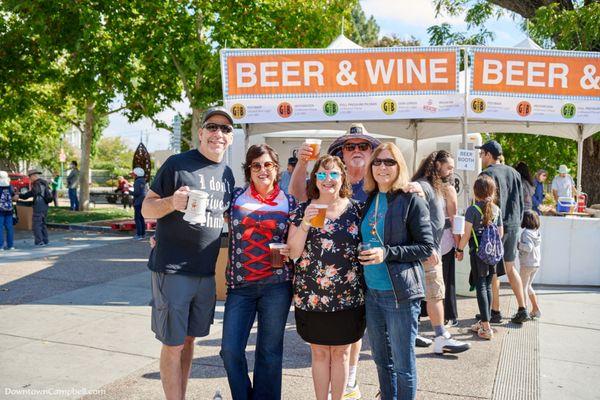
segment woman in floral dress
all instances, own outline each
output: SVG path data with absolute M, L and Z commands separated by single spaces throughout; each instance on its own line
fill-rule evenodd
M 357 257 L 357 247 L 360 241 L 359 236 L 360 209 L 358 203 L 351 199 L 351 188 L 347 179 L 345 166 L 338 157 L 326 155 L 317 161 L 311 173 L 308 188 L 308 201 L 299 205 L 290 215 L 291 224 L 288 237 L 291 258 L 296 260 L 294 272 L 294 303 L 297 332 L 311 347 L 313 381 L 317 400 L 326 400 L 331 387 L 331 400 L 341 400 L 348 376 L 350 345 L 363 337 L 366 323 L 365 318 L 363 281 Z M 324 228 L 313 228 L 310 221 L 318 214 L 316 205 L 327 205 Z

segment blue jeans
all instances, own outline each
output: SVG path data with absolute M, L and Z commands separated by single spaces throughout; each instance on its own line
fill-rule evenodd
M 417 336 L 418 318 L 420 311 L 420 300 L 408 300 L 396 303 L 393 291 L 381 291 L 368 289 L 366 297 L 366 311 L 367 329 L 373 357 L 376 363 L 382 400 L 414 400 L 417 390 L 417 375 L 414 345 Z
M 0 213 L 0 249 L 4 248 L 4 232 L 6 229 L 6 248 L 11 248 L 14 244 L 14 235 L 13 218 L 13 214 L 4 215 Z
M 77 189 L 75 188 L 69 188 L 68 190 L 68 194 L 70 202 L 70 209 L 73 210 L 78 210 L 79 208 L 79 202 L 77 194 Z
M 225 306 L 222 343 L 220 354 L 224 363 L 233 400 L 251 399 L 260 400 L 281 399 L 283 346 L 285 327 L 292 299 L 292 285 L 290 281 L 278 284 L 270 284 L 264 285 L 257 283 L 247 286 L 228 290 Z M 253 383 L 251 383 L 248 374 L 248 368 L 245 352 L 249 335 L 257 313 L 258 315 L 258 324 L 256 344 Z

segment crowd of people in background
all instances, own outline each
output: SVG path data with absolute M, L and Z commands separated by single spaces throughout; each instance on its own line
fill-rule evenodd
M 479 147 L 483 170 L 473 185 L 474 201 L 465 211 L 464 234 L 454 230 L 458 214 L 457 194 L 451 179 L 454 169 L 453 154 L 441 149 L 426 156 L 412 178 L 401 152 L 394 143 L 383 143 L 368 133 L 363 124 L 354 124 L 323 153 L 307 143 L 296 151 L 283 168 L 276 150 L 265 144 L 250 146 L 243 164 L 245 182 L 236 187 L 232 171 L 222 160 L 233 139 L 233 119 L 226 109 L 214 106 L 203 115 L 198 148 L 168 158 L 148 189 L 145 169 L 133 168 L 133 186 L 122 176 L 115 191 L 123 195 L 123 206 L 133 205 L 137 240 L 145 239 L 145 218 L 157 218 L 156 234 L 148 264 L 152 272 L 152 329 L 163 344 L 160 363 L 162 386 L 168 398 L 184 398 L 193 356 L 194 338 L 208 335 L 215 311 L 215 268 L 223 225 L 229 226 L 229 260 L 226 271 L 227 292 L 221 353 L 233 399 L 281 399 L 283 341 L 289 308 L 293 305 L 297 332 L 310 346 L 316 400 L 362 398 L 356 376 L 363 334 L 368 330 L 370 345 L 377 370 L 380 399 L 415 399 L 417 387 L 415 346 L 432 346 L 435 354 L 465 352 L 471 345 L 452 338 L 449 330 L 460 324 L 456 296 L 455 268 L 469 246 L 470 284 L 476 290 L 479 313 L 471 329 L 480 339 L 493 340 L 493 324 L 502 323 L 498 278 L 506 274 L 519 307 L 510 321 L 518 325 L 542 315 L 532 283 L 541 264 L 540 206 L 544 200 L 545 169 L 532 175 L 526 162 L 505 166 L 501 144 L 492 140 Z M 27 171 L 32 183 L 30 190 L 16 195 L 6 172 L 0 170 L 0 250 L 14 249 L 13 202 L 18 199 L 33 199 L 33 228 L 35 245 L 42 246 L 49 244 L 46 222 L 49 203 L 57 204 L 57 192 L 62 182 L 59 174 L 48 184 L 37 169 Z M 191 192 L 207 194 L 207 221 L 199 226 L 183 219 Z M 574 196 L 575 188 L 567 167 L 561 164 L 550 188 L 555 199 Z M 79 171 L 75 160 L 66 179 L 71 210 L 78 210 Z M 258 319 L 254 373 L 251 381 L 245 352 L 254 319 Z M 434 334 L 433 340 L 418 335 L 421 314 L 429 317 Z M 276 247 L 280 259 L 275 263 L 272 252 Z

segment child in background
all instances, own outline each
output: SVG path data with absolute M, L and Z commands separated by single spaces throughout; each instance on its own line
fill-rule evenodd
M 535 212 L 529 211 L 525 211 L 521 226 L 523 229 L 517 247 L 519 251 L 520 271 L 524 292 L 527 293 L 532 306 L 531 312 L 528 314 L 533 318 L 537 318 L 541 317 L 541 313 L 535 292 L 532 286 L 532 283 L 537 272 L 539 270 L 541 258 L 541 235 L 539 231 L 540 221 L 538 216 Z
M 503 233 L 501 210 L 493 203 L 496 191 L 496 185 L 493 179 L 486 175 L 480 175 L 474 184 L 475 203 L 466 210 L 465 217 L 465 233 L 461 238 L 456 251 L 456 257 L 460 262 L 463 258 L 464 247 L 469 243 L 470 253 L 471 273 L 475 283 L 479 310 L 481 320 L 472 326 L 471 330 L 477 333 L 480 338 L 491 340 L 493 336 L 493 331 L 490 325 L 492 295 L 491 284 L 492 278 L 496 271 L 496 265 L 486 264 L 477 254 L 477 249 L 484 231 L 491 224 L 495 224 L 501 238 Z
M 14 194 L 12 186 L 10 184 L 10 179 L 8 173 L 5 171 L 0 171 L 0 252 L 4 250 L 13 250 L 14 241 L 13 214 L 13 206 Z M 6 247 L 4 243 L 4 233 L 6 230 Z

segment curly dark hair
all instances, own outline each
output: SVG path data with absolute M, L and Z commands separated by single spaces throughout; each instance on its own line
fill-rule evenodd
M 320 197 L 320 193 L 316 183 L 316 174 L 321 166 L 326 170 L 329 170 L 337 166 L 341 172 L 342 183 L 339 192 L 339 196 L 343 198 L 350 198 L 352 195 L 352 188 L 347 177 L 346 166 L 338 156 L 324 155 L 317 160 L 311 172 L 307 189 L 308 199 L 317 199 Z
M 438 172 L 436 162 L 445 163 L 453 157 L 447 150 L 439 150 L 433 152 L 423 160 L 411 180 L 416 181 L 425 179 L 430 183 L 437 194 L 442 196 L 444 183 Z
M 260 144 L 256 145 L 253 145 L 248 148 L 246 155 L 246 159 L 242 166 L 244 172 L 246 183 L 250 185 L 251 179 L 251 165 L 253 161 L 265 154 L 268 154 L 276 166 L 277 173 L 276 180 L 278 180 L 280 168 L 279 157 L 275 150 L 267 144 Z

